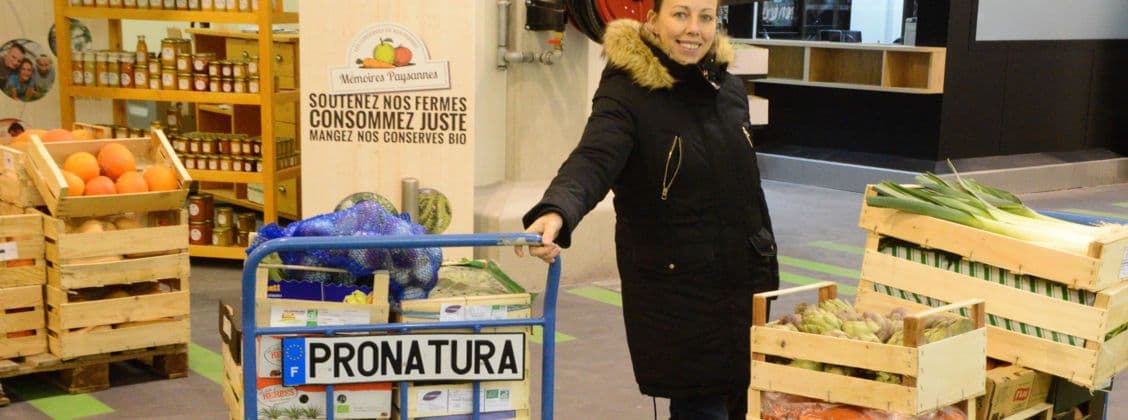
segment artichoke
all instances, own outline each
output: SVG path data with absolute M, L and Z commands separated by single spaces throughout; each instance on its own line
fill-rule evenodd
M 826 364 L 823 370 L 824 372 L 834 374 L 846 376 L 854 376 L 855 372 L 855 369 L 847 366 L 832 365 Z
M 790 366 L 805 369 L 816 371 L 821 371 L 823 367 L 822 363 L 806 360 L 797 359 L 792 361 L 789 365 Z
M 893 384 L 902 384 L 902 379 L 901 375 L 897 374 L 890 373 L 884 372 L 877 372 L 875 380 L 878 382 Z

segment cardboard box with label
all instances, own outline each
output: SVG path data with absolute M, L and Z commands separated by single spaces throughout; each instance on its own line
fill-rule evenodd
M 466 415 L 473 412 L 473 388 L 471 383 L 459 383 L 457 384 L 420 385 L 411 384 L 408 388 L 408 414 L 410 418 L 423 418 Z M 521 381 L 508 381 L 482 382 L 480 388 L 479 403 L 480 413 L 491 413 L 525 411 L 529 409 L 530 380 Z M 396 404 L 400 402 L 398 388 L 393 397 Z M 525 377 L 528 378 L 528 370 Z
M 999 366 L 987 371 L 986 392 L 979 400 L 978 420 L 998 420 L 1038 404 L 1046 401 L 1049 394 L 1052 376 L 1015 365 Z

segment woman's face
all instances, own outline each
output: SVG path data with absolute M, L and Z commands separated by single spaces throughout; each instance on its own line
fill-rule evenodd
M 716 11 L 718 7 L 718 0 L 664 0 L 659 11 L 649 11 L 646 23 L 659 39 L 662 47 L 669 52 L 674 60 L 683 64 L 694 64 L 701 60 L 712 47 L 717 28 L 716 19 Z
M 32 64 L 28 61 L 24 61 L 20 66 L 19 77 L 20 81 L 25 82 L 29 81 L 33 74 L 34 68 Z

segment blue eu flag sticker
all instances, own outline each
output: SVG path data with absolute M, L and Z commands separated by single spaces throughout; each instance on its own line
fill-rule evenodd
M 283 384 L 289 386 L 305 384 L 306 380 L 305 364 L 306 366 L 305 343 L 306 341 L 304 337 L 283 338 L 283 353 L 282 357 L 283 363 Z

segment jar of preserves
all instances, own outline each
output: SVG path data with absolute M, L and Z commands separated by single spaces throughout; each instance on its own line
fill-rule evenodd
M 217 155 L 207 155 L 208 170 L 219 170 L 219 159 Z
M 188 196 L 188 204 L 189 222 L 204 222 L 212 220 L 214 197 L 210 194 L 205 195 L 201 194 L 196 194 Z
M 187 140 L 188 152 L 192 154 L 200 154 L 200 139 L 196 138 L 188 138 Z
M 136 0 L 138 9 L 139 8 L 146 9 L 148 9 L 151 7 L 151 0 Z
M 159 72 L 155 74 L 150 74 L 149 79 L 149 89 L 154 90 L 160 90 L 162 87 L 162 76 Z
M 220 61 L 220 75 L 225 78 L 232 77 L 232 73 L 233 71 L 232 66 L 232 62 L 227 60 L 222 60 L 224 61 Z
M 149 5 L 151 9 L 163 9 L 163 1 L 161 0 L 149 0 Z
M 208 75 L 214 77 L 218 77 L 220 73 L 220 61 L 212 61 L 208 63 L 208 72 L 207 70 Z
M 189 72 L 177 72 L 177 90 L 188 91 L 192 90 L 192 74 Z
M 209 92 L 221 92 L 221 79 L 217 76 L 209 76 Z
M 233 93 L 246 93 L 247 89 L 247 80 L 243 78 L 235 78 L 233 81 Z
M 95 0 L 95 2 L 94 2 L 96 7 L 108 7 L 108 0 Z
M 149 84 L 148 70 L 147 66 L 139 63 L 134 65 L 134 75 L 133 79 L 134 87 L 143 89 L 147 89 L 150 87 Z
M 177 10 L 188 10 L 188 0 L 175 0 L 175 5 Z
M 90 7 L 95 5 L 95 1 L 93 0 L 71 0 L 71 5 L 76 5 L 80 4 L 83 6 Z
M 101 51 L 95 54 L 96 59 L 95 72 L 97 81 L 95 85 L 102 87 L 108 85 L 107 64 L 107 52 Z
M 230 154 L 237 156 L 243 155 L 242 150 L 243 139 L 239 138 L 231 138 L 230 141 L 231 145 L 231 149 Z
M 262 156 L 262 138 L 255 138 L 251 139 L 250 146 L 250 152 L 248 153 L 244 153 L 254 156 Z M 248 150 L 244 149 L 245 152 Z
M 72 84 L 75 86 L 80 86 L 84 85 L 84 75 L 85 59 L 86 55 L 84 53 L 75 51 L 73 55 L 72 62 Z
M 195 245 L 212 245 L 212 226 L 210 222 L 189 222 L 189 243 Z
M 181 160 L 185 168 L 189 170 L 196 170 L 196 162 L 195 155 L 190 154 L 186 153 L 178 153 L 177 155 Z
M 250 0 L 238 0 L 238 11 L 243 12 L 250 12 L 251 10 Z
M 149 57 L 146 62 L 150 78 L 158 78 L 162 68 L 162 62 L 159 58 L 159 55 L 155 53 L 150 53 Z
M 126 8 L 137 8 L 137 0 L 124 0 L 122 5 Z
M 127 126 L 112 126 L 112 134 L 113 138 L 118 139 L 125 138 L 129 138 L 130 134 L 130 128 Z
M 259 55 L 250 55 L 246 61 L 247 73 L 250 76 L 255 76 L 259 75 L 258 63 L 259 59 Z
M 209 87 L 209 78 L 207 74 L 203 73 L 195 73 L 192 77 L 194 90 L 203 92 L 208 91 Z
M 262 159 L 260 158 L 254 158 L 251 160 L 253 163 L 253 171 L 251 172 L 262 172 L 263 170 Z
M 165 9 L 169 9 L 171 10 L 176 9 L 176 1 L 178 0 L 163 0 L 163 8 Z
M 246 212 L 238 214 L 236 223 L 237 229 L 241 232 L 252 232 L 256 231 L 257 227 L 257 222 L 255 213 L 249 212 Z
M 221 91 L 225 93 L 233 93 L 233 78 L 221 78 Z
M 109 0 L 108 5 L 108 7 L 118 8 L 122 7 L 122 0 Z
M 220 155 L 219 160 L 219 170 L 224 171 L 232 171 L 232 157 L 228 155 Z
M 170 140 L 173 148 L 176 153 L 181 154 L 189 153 L 188 142 L 187 138 L 177 135 L 179 136 L 172 136 Z
M 84 52 L 80 54 L 83 56 L 83 86 L 97 86 L 98 82 L 96 77 L 97 75 L 97 61 L 95 52 Z
M 201 10 L 201 7 L 200 0 L 188 0 L 188 10 Z
M 255 75 L 248 78 L 247 85 L 247 89 L 248 93 L 260 93 L 260 83 L 259 76 Z
M 212 0 L 200 0 L 200 9 L 204 11 L 210 11 L 214 10 L 214 1 Z
M 237 7 L 236 0 L 226 0 L 225 9 L 228 11 L 237 11 L 238 9 Z
M 119 81 L 121 87 L 126 88 L 130 88 L 134 87 L 134 79 L 135 67 L 134 63 L 135 57 L 132 53 L 123 53 L 119 55 L 120 64 L 119 67 L 120 72 Z
M 200 140 L 200 152 L 204 154 L 212 154 L 216 153 L 216 143 L 215 139 L 209 138 L 204 138 Z
M 243 231 L 239 231 L 236 235 L 236 246 L 244 248 L 249 246 L 249 232 Z
M 176 61 L 176 68 L 178 72 L 191 72 L 192 66 L 192 54 L 188 53 L 178 53 Z
M 163 67 L 161 70 L 161 89 L 168 90 L 177 90 L 177 76 L 175 67 Z
M 209 66 L 211 61 L 215 59 L 215 53 L 198 53 L 192 56 L 193 63 L 192 68 L 194 73 L 208 74 Z
M 107 86 L 112 87 L 117 87 L 121 86 L 120 82 L 121 66 L 120 58 L 122 54 L 118 52 L 109 52 L 106 57 L 106 61 L 108 82 Z
M 246 62 L 232 62 L 232 70 L 231 75 L 235 78 L 242 78 L 246 77 Z
M 231 145 L 230 139 L 225 137 L 221 137 L 216 140 L 216 144 L 217 148 L 219 154 L 226 155 L 231 155 L 230 151 Z
M 216 226 L 213 231 L 212 245 L 217 246 L 225 246 L 229 247 L 234 245 L 234 231 L 230 226 L 224 227 Z
M 160 55 L 162 67 L 175 67 L 176 65 L 179 38 L 164 38 L 161 43 L 161 48 Z

